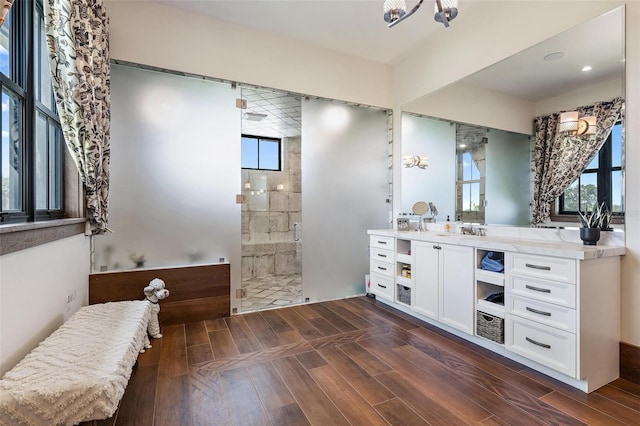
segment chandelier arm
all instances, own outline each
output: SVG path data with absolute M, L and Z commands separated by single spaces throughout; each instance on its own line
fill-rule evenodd
M 424 0 L 419 0 L 417 4 L 412 9 L 412 10 L 400 18 L 388 24 L 388 28 L 392 28 L 393 27 L 412 15 L 413 14 L 419 9 L 422 4 Z
M 443 8 L 442 5 L 441 0 L 435 0 L 438 12 L 435 14 L 440 17 L 441 21 L 445 27 L 449 27 L 449 20 L 446 15 L 446 13 Z

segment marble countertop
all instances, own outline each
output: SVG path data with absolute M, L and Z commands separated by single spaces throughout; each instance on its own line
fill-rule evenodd
M 539 239 L 530 239 L 488 235 L 484 236 L 465 235 L 454 233 L 427 231 L 397 231 L 390 229 L 382 229 L 380 230 L 368 230 L 368 234 L 373 235 L 387 236 L 397 238 L 473 247 L 482 249 L 513 252 L 560 257 L 584 260 L 624 255 L 626 251 L 625 246 L 610 246 L 606 245 L 586 246 L 578 243 L 557 241 L 547 241 Z

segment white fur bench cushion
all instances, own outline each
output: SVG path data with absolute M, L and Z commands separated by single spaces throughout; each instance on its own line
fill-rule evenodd
M 83 307 L 4 376 L 0 382 L 0 425 L 72 425 L 84 421 L 109 418 L 113 415 L 123 395 L 137 357 L 145 342 L 150 312 L 150 304 L 145 301 L 128 301 L 92 305 Z

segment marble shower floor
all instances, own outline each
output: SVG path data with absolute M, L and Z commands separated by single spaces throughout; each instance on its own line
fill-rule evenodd
M 247 297 L 242 299 L 241 307 L 243 312 L 279 307 L 298 303 L 302 303 L 302 278 L 300 274 L 294 274 L 292 275 L 276 275 L 246 279 L 242 279 L 242 289 L 247 289 Z

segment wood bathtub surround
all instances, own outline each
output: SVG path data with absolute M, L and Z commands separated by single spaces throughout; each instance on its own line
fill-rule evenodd
M 620 342 L 620 377 L 636 383 L 640 385 L 640 347 L 629 344 L 628 343 Z
M 161 325 L 178 324 L 188 323 L 207 319 L 222 318 L 230 315 L 230 264 L 225 264 L 123 271 L 91 274 L 89 278 L 89 304 L 103 303 L 111 301 L 138 300 L 144 299 L 143 289 L 147 286 L 152 279 L 157 278 L 164 280 L 166 287 L 170 292 L 170 296 L 166 299 L 160 301 L 161 309 L 159 317 Z

